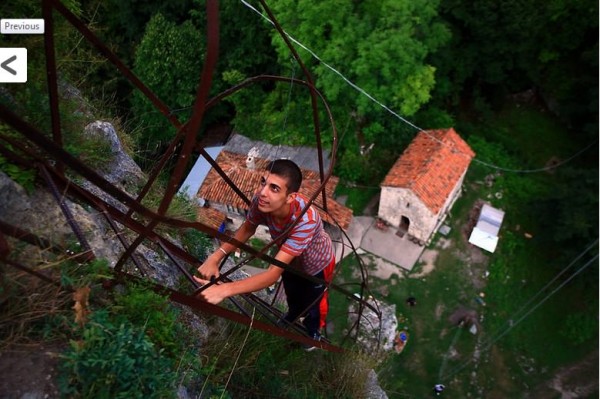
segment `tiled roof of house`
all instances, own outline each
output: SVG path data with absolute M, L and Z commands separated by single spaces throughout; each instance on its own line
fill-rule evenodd
M 259 186 L 261 177 L 268 161 L 260 158 L 255 158 L 255 169 L 246 168 L 246 156 L 225 151 L 221 151 L 216 161 L 222 169 L 237 187 L 250 199 Z M 247 210 L 248 206 L 227 184 L 212 167 L 199 190 L 197 196 L 208 201 L 232 206 L 241 209 Z M 314 202 L 323 220 L 335 226 L 334 218 L 344 230 L 348 229 L 352 216 L 352 210 L 336 202 L 332 197 L 338 182 L 338 177 L 331 176 L 325 188 L 327 199 L 328 214 L 321 209 L 322 205 L 321 195 L 317 197 Z M 319 173 L 301 168 L 303 175 L 303 181 L 299 192 L 307 197 L 311 197 L 320 185 Z
M 465 141 L 459 136 L 453 128 L 436 130 L 421 131 L 394 164 L 381 184 L 382 187 L 395 187 L 411 189 L 433 213 L 438 213 L 444 204 L 461 177 L 468 167 L 475 154 Z
M 203 224 L 218 230 L 221 225 L 226 219 L 226 215 L 223 213 L 213 208 L 207 207 L 199 207 L 197 213 L 197 221 Z

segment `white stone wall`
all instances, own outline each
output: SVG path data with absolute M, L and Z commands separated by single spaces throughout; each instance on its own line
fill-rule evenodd
M 453 205 L 460 196 L 462 191 L 461 191 L 464 178 L 466 174 L 466 170 L 462 175 L 458 182 L 449 196 L 446 201 L 440 212 L 435 225 L 432 231 L 432 233 L 436 231 L 441 226 L 445 219 L 447 215 L 450 211 Z
M 443 222 L 449 210 L 456 200 L 460 195 L 462 185 L 466 172 L 461 177 L 438 214 L 433 214 L 411 190 L 405 188 L 389 187 L 382 187 L 381 192 L 378 214 L 379 218 L 385 221 L 395 229 L 399 228 L 403 216 L 407 217 L 410 222 L 409 228 L 407 234 L 422 242 L 427 242 L 431 236 L 439 227 Z
M 412 191 L 404 188 L 386 187 L 382 187 L 378 213 L 378 217 L 385 221 L 395 229 L 399 228 L 403 216 L 409 219 L 409 227 L 407 233 L 419 240 L 426 241 L 430 235 L 437 219 L 437 215 L 433 214 Z

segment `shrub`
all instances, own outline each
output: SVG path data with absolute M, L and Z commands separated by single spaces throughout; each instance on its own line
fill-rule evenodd
M 598 320 L 595 315 L 587 314 L 583 312 L 567 315 L 565 324 L 559 333 L 568 340 L 577 345 L 584 343 L 598 334 Z
M 193 105 L 203 57 L 202 35 L 189 21 L 179 24 L 168 20 L 160 14 L 156 14 L 148 23 L 143 38 L 136 51 L 134 67 L 134 72 L 157 96 L 176 112 L 179 119 L 183 121 L 187 120 L 191 114 L 189 107 Z M 169 142 L 175 135 L 175 129 L 163 114 L 159 112 L 144 95 L 136 91 L 133 96 L 133 112 L 146 128 L 137 139 L 140 151 L 147 151 L 150 157 L 161 153 L 161 148 Z M 153 165 L 153 160 L 148 158 L 146 165 Z
M 185 249 L 193 256 L 197 259 L 201 260 L 205 259 L 210 252 L 212 252 L 213 248 L 212 238 L 206 234 L 200 231 L 193 229 L 186 229 L 183 233 L 182 239 L 182 243 Z
M 151 342 L 160 348 L 165 350 L 169 353 L 173 353 L 178 346 L 178 341 L 176 337 L 178 326 L 176 322 L 177 318 L 177 313 L 175 309 L 170 306 L 166 298 L 140 285 L 134 285 L 129 287 L 127 292 L 116 296 L 113 310 L 119 318 L 124 318 L 129 322 L 139 328 L 143 328 Z
M 81 331 L 78 341 L 71 341 L 71 347 L 63 354 L 63 361 L 60 366 L 58 381 L 60 394 L 69 397 L 94 398 L 161 398 L 174 397 L 173 383 L 175 374 L 170 368 L 170 363 L 146 336 L 144 331 L 127 322 L 112 324 L 106 311 L 98 311 L 93 314 L 90 321 Z

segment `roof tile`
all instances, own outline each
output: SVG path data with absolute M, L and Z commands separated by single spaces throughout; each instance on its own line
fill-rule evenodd
M 465 141 L 459 136 L 453 128 L 446 129 L 423 131 L 419 132 L 415 138 L 398 159 L 388 173 L 381 184 L 382 187 L 394 187 L 411 189 L 433 213 L 438 213 L 444 204 L 462 175 L 467 169 L 475 154 Z
M 255 169 L 246 168 L 246 156 L 226 151 L 222 151 L 216 159 L 217 163 L 234 184 L 250 199 L 259 186 L 262 175 L 268 161 L 261 158 L 255 158 Z M 247 210 L 248 206 L 229 186 L 212 167 L 198 191 L 197 196 L 206 200 L 235 207 L 240 209 Z M 352 216 L 352 210 L 336 202 L 332 197 L 339 180 L 337 177 L 331 176 L 325 188 L 327 202 L 328 214 L 322 210 L 322 196 L 318 195 L 314 202 L 323 220 L 333 225 L 337 222 L 345 231 L 349 226 Z M 302 169 L 303 181 L 299 192 L 307 197 L 311 197 L 321 184 L 319 173 L 311 170 Z

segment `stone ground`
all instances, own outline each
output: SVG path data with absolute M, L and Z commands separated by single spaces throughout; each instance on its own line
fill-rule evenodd
M 0 351 L 0 396 L 4 399 L 35 399 L 58 398 L 59 394 L 54 378 L 58 361 L 62 348 L 53 344 L 46 344 L 34 343 L 29 345 L 13 345 Z

